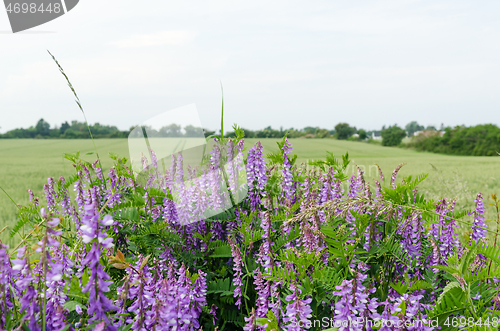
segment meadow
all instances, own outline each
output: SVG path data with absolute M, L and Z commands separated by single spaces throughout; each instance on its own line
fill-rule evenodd
M 479 192 L 483 194 L 487 208 L 486 217 L 493 220 L 496 216 L 491 205 L 491 193 L 500 193 L 500 179 L 497 175 L 500 164 L 500 157 L 455 156 L 443 155 L 364 143 L 329 139 L 290 139 L 295 153 L 298 157 L 297 164 L 317 159 L 324 159 L 327 151 L 338 157 L 348 151 L 352 162 L 346 173 L 355 173 L 354 162 L 364 170 L 366 179 L 378 178 L 378 172 L 375 163 L 379 165 L 385 174 L 387 186 L 392 171 L 400 163 L 408 163 L 400 170 L 400 178 L 427 172 L 429 176 L 419 187 L 420 191 L 433 199 L 458 197 L 457 207 L 473 208 L 475 195 Z M 83 159 L 93 162 L 96 158 L 91 140 L 77 140 L 57 139 L 51 140 L 21 139 L 0 140 L 0 185 L 12 198 L 17 204 L 25 204 L 29 201 L 27 189 L 32 189 L 35 195 L 43 199 L 43 187 L 48 177 L 70 176 L 76 174 L 70 161 L 64 159 L 63 154 L 80 152 Z M 128 139 L 96 139 L 95 142 L 106 174 L 114 162 L 108 157 L 111 152 L 129 158 Z M 15 223 L 16 207 L 3 192 L 0 192 L 0 217 L 1 227 Z M 245 139 L 245 149 L 250 148 L 256 141 L 261 141 L 265 154 L 278 151 L 277 139 Z M 2 240 L 10 241 L 3 233 Z
M 140 177 L 135 177 L 128 166 L 118 159 L 111 169 L 110 153 L 127 156 L 127 140 L 96 140 L 103 168 L 96 162 L 91 140 L 2 140 L 2 186 L 21 206 L 17 223 L 3 234 L 4 239 L 11 232 L 10 246 L 0 245 L 0 330 L 127 330 L 236 330 L 317 331 L 351 324 L 350 329 L 385 330 L 400 330 L 399 325 L 416 326 L 410 330 L 498 330 L 500 309 L 500 254 L 493 224 L 486 228 L 481 190 L 486 200 L 498 188 L 494 175 L 498 158 L 456 157 L 429 154 L 365 143 L 330 140 L 282 140 L 246 141 L 246 152 L 240 134 L 235 140 L 219 139 L 208 147 L 206 159 L 193 169 L 186 164 L 193 150 L 174 155 L 170 166 L 151 151 L 149 161 L 143 157 Z M 4 197 L 2 202 L 5 225 L 13 225 L 16 207 Z M 432 197 L 460 198 L 458 207 Z M 349 152 L 339 163 L 326 156 L 327 151 L 337 156 Z M 375 180 L 380 175 L 375 163 L 386 173 L 381 187 Z M 40 200 L 28 201 L 27 188 L 33 189 Z M 300 163 L 315 160 L 315 167 L 304 168 Z M 78 152 L 84 159 L 68 156 L 62 154 Z M 430 178 L 423 182 L 422 172 L 430 172 Z M 471 216 L 463 211 L 463 206 L 472 209 Z

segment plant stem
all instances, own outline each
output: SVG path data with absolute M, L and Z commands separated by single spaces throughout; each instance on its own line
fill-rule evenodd
M 221 142 L 224 138 L 223 131 L 223 125 L 224 109 L 223 93 L 223 89 L 222 82 L 220 82 L 221 84 L 222 103 L 221 114 Z
M 83 115 L 93 144 L 96 154 L 101 170 L 103 169 L 100 159 L 91 130 L 85 113 L 78 96 L 68 77 L 65 73 L 62 67 L 58 62 L 54 56 L 47 50 L 50 55 L 58 67 L 60 72 L 65 78 L 67 82 L 69 87 L 73 93 L 76 99 L 75 101 L 77 104 Z M 104 185 L 106 189 L 107 187 L 106 182 L 104 182 Z
M 18 209 L 20 209 L 20 206 L 17 204 L 15 202 L 9 194 L 0 186 L 0 188 L 7 196 Z

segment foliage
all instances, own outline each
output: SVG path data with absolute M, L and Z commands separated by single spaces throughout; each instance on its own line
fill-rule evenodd
M 35 127 L 31 127 L 27 129 L 16 129 L 9 131 L 4 134 L 0 135 L 0 138 L 40 138 L 47 139 L 52 138 L 75 139 L 89 139 L 90 137 L 86 124 L 78 121 L 72 121 L 71 124 L 65 122 L 58 128 L 50 128 L 50 124 L 42 119 L 40 119 L 37 123 Z M 128 137 L 129 131 L 120 131 L 114 126 L 108 126 L 95 123 L 94 125 L 90 125 L 90 129 L 93 132 L 94 138 L 124 138 Z
M 342 318 L 338 310 L 332 311 L 331 307 L 342 304 L 337 290 L 354 299 L 359 295 L 368 295 L 375 308 L 373 313 L 382 316 L 387 309 L 416 310 L 416 316 L 439 322 L 444 329 L 453 316 L 478 319 L 495 318 L 498 289 L 487 281 L 500 277 L 500 250 L 484 243 L 452 245 L 451 254 L 434 262 L 432 245 L 446 245 L 443 237 L 436 239 L 427 229 L 435 225 L 443 235 L 449 225 L 444 219 L 458 221 L 466 214 L 449 210 L 444 214 L 435 212 L 440 202 L 428 200 L 414 190 L 427 176 L 407 177 L 393 187 L 385 187 L 375 195 L 367 192 L 362 174 L 350 179 L 344 172 L 350 162 L 347 154 L 338 161 L 330 152 L 324 160 L 310 161 L 314 169 L 305 171 L 295 164 L 296 156 L 289 157 L 296 190 L 292 202 L 283 195 L 281 167 L 286 163 L 280 152 L 269 155 L 269 181 L 275 180 L 256 210 L 251 210 L 248 197 L 220 214 L 195 223 L 183 224 L 168 212 L 166 206 L 175 198 L 163 187 L 138 185 L 124 158 L 113 157 L 115 164 L 110 176 L 99 176 L 99 168 L 82 160 L 78 154 L 66 156 L 75 164 L 75 175 L 53 184 L 55 205 L 48 208 L 49 216 L 45 216 L 37 199 L 19 211 L 19 221 L 10 234 L 20 234 L 26 247 L 25 257 L 34 256 L 32 245 L 42 241 L 46 234 L 44 225 L 56 216 L 61 220 L 55 229 L 63 232 L 59 240 L 68 252 L 88 252 L 90 247 L 83 244 L 81 234 L 75 231 L 82 216 L 77 200 L 72 200 L 74 214 L 69 213 L 64 191 L 80 182 L 86 192 L 93 192 L 99 187 L 98 209 L 102 214 L 113 215 L 115 225 L 105 228 L 106 235 L 111 237 L 115 246 L 110 250 L 101 250 L 99 262 L 110 276 L 113 283 L 105 296 L 120 307 L 129 307 L 118 314 L 111 311 L 105 315 L 121 329 L 137 329 L 141 323 L 149 323 L 150 310 L 167 308 L 159 300 L 133 307 L 136 298 L 123 292 L 128 287 L 137 291 L 154 291 L 161 298 L 161 287 L 156 289 L 147 277 L 159 277 L 170 283 L 169 266 L 186 267 L 187 287 L 175 285 L 177 290 L 189 290 L 200 279 L 206 278 L 206 298 L 199 301 L 203 306 L 197 321 L 205 330 L 220 329 L 241 329 L 246 325 L 269 325 L 282 331 L 291 326 L 292 320 L 285 320 L 284 313 L 293 307 L 312 310 L 306 321 Z M 76 310 L 87 308 L 88 294 L 82 292 L 82 284 L 72 281 L 72 275 L 81 268 L 90 275 L 90 270 L 80 264 L 82 260 L 69 256 L 75 264 L 63 268 L 62 280 L 71 285 L 64 301 L 64 321 L 80 329 L 93 328 L 100 322 L 111 327 L 105 318 L 91 320 L 84 310 L 80 316 Z M 19 310 L 21 297 L 16 295 L 3 326 L 14 329 L 24 323 L 24 329 L 29 328 L 26 312 Z M 349 192 L 341 193 L 335 186 L 343 181 L 350 185 Z M 366 287 L 366 292 L 356 294 L 356 289 L 348 290 L 351 282 L 359 282 L 358 290 Z M 30 257 L 33 273 L 37 273 L 39 261 Z M 43 311 L 45 303 L 41 297 L 33 301 Z M 241 310 L 237 306 L 237 287 L 241 293 Z M 34 318 L 40 326 L 44 316 L 38 313 Z M 92 201 L 91 195 L 84 192 L 83 201 Z M 283 151 L 287 143 L 285 139 L 277 145 Z M 235 258 L 239 253 L 242 259 L 239 268 Z M 395 310 L 391 318 L 404 318 Z M 13 262 L 18 250 L 14 249 L 10 253 Z M 241 286 L 234 283 L 236 277 L 241 277 Z M 236 133 L 242 138 L 240 128 L 234 127 Z M 49 251 L 56 257 L 58 250 L 54 248 Z M 121 178 L 116 186 L 113 178 Z M 231 141 L 224 137 L 224 145 Z M 119 301 L 124 294 L 127 301 Z M 310 330 L 320 330 L 316 325 Z
M 394 125 L 384 130 L 383 129 L 381 133 L 382 139 L 382 145 L 385 146 L 396 146 L 400 144 L 401 144 L 403 138 L 406 137 L 406 132 L 402 129 L 396 125 Z
M 366 130 L 362 129 L 359 129 L 357 133 L 358 133 L 359 137 L 360 140 L 364 140 L 368 137 L 367 134 Z
M 350 137 L 356 132 L 356 128 L 349 126 L 349 124 L 345 123 L 340 123 L 335 126 L 335 134 L 336 138 L 340 140 L 344 140 Z
M 492 124 L 484 124 L 471 127 L 457 126 L 453 128 L 448 127 L 442 136 L 436 132 L 417 136 L 413 139 L 409 146 L 422 151 L 428 151 L 438 153 L 457 155 L 493 156 L 500 152 L 500 128 Z
M 424 130 L 424 126 L 420 125 L 415 121 L 412 121 L 405 126 L 405 130 L 407 131 L 409 137 L 411 137 L 413 136 L 415 132 Z

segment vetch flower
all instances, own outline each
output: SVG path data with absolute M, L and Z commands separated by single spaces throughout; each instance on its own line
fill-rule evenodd
M 258 142 L 249 150 L 247 160 L 247 171 L 248 193 L 250 200 L 252 211 L 255 211 L 256 207 L 261 203 L 261 198 L 266 195 L 265 188 L 267 183 L 266 166 L 265 161 L 263 155 L 263 147 L 260 142 Z
M 472 230 L 471 239 L 476 242 L 481 240 L 487 237 L 486 230 L 487 226 L 484 221 L 486 220 L 484 217 L 485 209 L 482 200 L 483 199 L 481 193 L 478 193 L 476 199 L 474 200 L 476 204 L 475 211 L 473 212 L 474 216 L 474 219 L 472 223 Z
M 109 292 L 109 286 L 113 283 L 100 262 L 102 249 L 113 247 L 112 238 L 107 238 L 107 234 L 103 230 L 103 226 L 109 226 L 113 224 L 112 216 L 107 215 L 101 220 L 96 212 L 94 204 L 84 205 L 85 214 L 82 220 L 83 224 L 81 228 L 83 242 L 92 244 L 91 250 L 87 254 L 81 264 L 90 270 L 90 277 L 82 292 L 89 293 L 88 307 L 87 314 L 91 316 L 90 321 L 100 321 L 104 319 L 108 325 L 108 329 L 112 329 L 111 323 L 108 319 L 106 312 L 116 310 L 116 308 L 104 293 Z
M 287 331 L 301 331 L 304 329 L 308 329 L 311 327 L 311 323 L 309 320 L 312 316 L 312 310 L 310 306 L 312 299 L 310 298 L 303 300 L 299 298 L 300 291 L 293 282 L 290 288 L 292 293 L 285 298 L 289 302 L 286 309 L 286 313 L 283 319 L 284 323 L 287 323 L 285 327 Z
M 284 197 L 289 200 L 292 201 L 294 198 L 295 191 L 293 185 L 293 177 L 292 166 L 289 159 L 289 156 L 292 152 L 292 144 L 288 142 L 288 140 L 285 136 L 285 141 L 282 149 L 283 151 L 283 176 L 281 185 Z
M 241 308 L 241 302 L 242 294 L 241 292 L 242 278 L 243 273 L 242 272 L 243 262 L 240 249 L 239 248 L 234 241 L 234 240 L 231 236 L 228 240 L 230 245 L 234 264 L 233 268 L 234 272 L 233 285 L 236 287 L 234 291 L 234 297 L 238 299 L 235 304 L 238 308 Z

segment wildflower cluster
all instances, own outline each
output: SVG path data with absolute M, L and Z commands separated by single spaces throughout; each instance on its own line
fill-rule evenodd
M 249 149 L 245 161 L 243 140 L 214 140 L 198 167 L 186 163 L 187 158 L 181 152 L 162 160 L 152 151 L 142 158 L 142 169 L 137 174 L 129 168 L 126 159 L 114 157 L 115 165 L 104 172 L 99 162 L 87 163 L 77 155 L 67 155 L 77 169 L 74 177 L 49 178 L 40 200 L 30 191 L 30 204 L 20 208 L 18 223 L 11 229 L 11 235 L 21 237 L 18 247 L 0 246 L 0 329 L 56 330 L 320 330 L 325 326 L 317 321 L 333 321 L 339 330 L 400 330 L 399 325 L 406 323 L 408 330 L 436 330 L 444 327 L 442 315 L 485 320 L 499 314 L 500 249 L 488 244 L 488 227 L 485 222 L 482 195 L 478 194 L 469 225 L 466 212 L 455 210 L 456 200 L 431 201 L 419 194 L 417 187 L 426 175 L 398 179 L 399 165 L 385 187 L 382 171 L 372 190 L 361 169 L 354 175 L 344 173 L 350 160 L 346 154 L 340 162 L 330 154 L 325 161 L 310 162 L 313 167 L 296 164 L 292 143 L 286 137 L 278 145 L 278 152 L 266 155 L 260 141 Z M 470 228 L 470 236 L 462 237 L 460 229 Z

